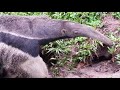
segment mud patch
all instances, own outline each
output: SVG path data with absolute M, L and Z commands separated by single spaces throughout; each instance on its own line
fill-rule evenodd
M 120 71 L 120 66 L 115 63 L 111 63 L 110 61 L 103 61 L 105 62 L 101 62 L 97 64 L 92 65 L 91 67 L 87 67 L 83 69 L 77 70 L 80 72 L 84 74 L 88 74 L 87 75 L 92 77 L 89 78 L 113 78 L 113 75 L 115 78 L 115 74 L 117 71 L 118 75 L 116 75 L 120 77 L 120 73 L 119 69 Z
M 103 61 L 105 62 L 101 62 L 97 64 L 91 65 L 93 66 L 89 66 L 79 69 L 81 68 L 77 69 L 79 68 L 74 68 L 74 70 L 69 70 L 71 71 L 64 69 L 66 68 L 61 68 L 60 71 L 60 76 L 54 77 L 55 78 L 120 78 L 120 65 L 115 64 L 117 63 L 113 63 L 110 61 Z

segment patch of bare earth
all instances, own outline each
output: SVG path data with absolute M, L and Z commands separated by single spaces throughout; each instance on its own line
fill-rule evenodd
M 95 63 L 94 63 L 91 65 L 86 65 L 85 67 L 85 65 L 81 63 L 80 62 L 76 68 L 73 69 L 75 70 L 68 70 L 65 68 L 60 68 L 59 71 L 60 75 L 57 77 L 55 78 L 120 78 L 120 65 L 116 64 L 117 63 L 110 61 L 112 60 L 102 60 L 102 61 Z M 102 28 L 98 28 L 98 29 L 100 32 L 105 34 L 105 35 L 109 33 L 110 32 L 111 32 L 115 33 L 120 26 L 120 21 L 114 18 L 112 17 L 114 16 L 108 15 L 104 17 L 103 16 L 102 22 L 103 26 Z
M 93 66 L 87 66 L 83 68 L 78 68 L 80 69 L 76 68 L 73 70 L 69 70 L 71 71 L 61 68 L 60 72 L 60 76 L 56 77 L 57 78 L 120 78 L 120 66 L 115 63 L 113 63 L 110 61 L 105 61 L 95 64 L 91 65 Z

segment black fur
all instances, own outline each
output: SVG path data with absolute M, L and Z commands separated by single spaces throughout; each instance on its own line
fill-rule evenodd
M 3 42 L 7 44 L 8 45 L 10 45 L 23 51 L 30 54 L 31 55 L 35 57 L 38 56 L 39 50 L 39 44 L 38 40 L 23 38 L 24 37 L 19 37 L 6 33 L 0 32 L 0 42 Z

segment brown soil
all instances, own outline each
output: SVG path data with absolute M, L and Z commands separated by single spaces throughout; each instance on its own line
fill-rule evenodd
M 116 62 L 112 62 L 112 60 L 110 60 L 111 58 L 108 60 L 101 60 L 100 62 L 94 63 L 93 62 L 92 66 L 88 65 L 85 65 L 81 63 L 78 64 L 77 68 L 74 68 L 74 70 L 69 70 L 66 68 L 59 68 L 59 71 L 60 73 L 58 77 L 53 77 L 56 78 L 120 78 L 120 64 L 119 66 Z M 110 15 L 106 16 L 102 19 L 103 26 L 102 28 L 98 28 L 99 31 L 105 34 L 107 34 L 109 32 L 113 32 L 115 33 L 120 26 L 120 21 L 114 18 Z M 103 53 L 103 51 L 100 52 Z
M 114 63 L 112 63 L 109 61 L 104 61 L 99 63 L 98 63 L 91 66 L 88 66 L 84 68 L 79 68 L 81 69 L 76 68 L 76 70 L 70 71 L 66 71 L 68 72 L 64 71 L 64 75 L 61 77 L 68 78 L 120 78 L 120 66 Z

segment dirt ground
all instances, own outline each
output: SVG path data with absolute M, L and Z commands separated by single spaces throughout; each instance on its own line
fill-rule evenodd
M 94 64 L 91 66 L 87 66 L 83 68 L 75 68 L 75 69 L 70 71 L 63 68 L 61 68 L 60 73 L 61 73 L 60 76 L 54 78 L 120 78 L 120 65 L 117 65 L 117 64 L 110 61 L 102 61 L 104 62 L 100 62 L 96 64 Z
M 101 62 L 95 63 L 94 64 L 82 67 L 82 65 L 80 62 L 77 67 L 72 70 L 68 70 L 65 68 L 61 68 L 59 69 L 60 75 L 56 77 L 52 77 L 55 78 L 120 78 L 120 64 L 119 66 L 116 62 L 112 62 L 112 60 L 102 60 Z M 117 30 L 120 26 L 120 22 L 119 20 L 114 18 L 110 15 L 106 16 L 102 19 L 103 28 L 102 26 L 102 28 L 98 28 L 99 31 L 105 34 L 107 34 L 109 32 L 115 32 L 115 30 Z

